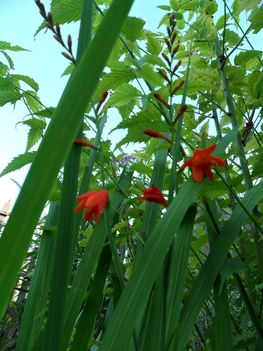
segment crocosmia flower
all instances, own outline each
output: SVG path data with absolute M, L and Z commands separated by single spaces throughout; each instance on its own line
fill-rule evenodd
M 85 221 L 89 221 L 93 216 L 97 225 L 100 216 L 103 211 L 104 207 L 106 206 L 109 201 L 109 195 L 107 190 L 97 190 L 95 191 L 90 191 L 81 195 L 76 197 L 77 201 L 80 201 L 79 205 L 75 208 L 75 211 L 78 212 L 86 208 L 86 211 L 84 217 Z
M 143 200 L 160 204 L 167 208 L 168 206 L 167 202 L 161 192 L 160 189 L 153 184 L 152 183 L 152 187 L 148 189 L 145 188 L 141 191 L 143 192 L 143 196 L 142 197 L 138 197 L 138 200 Z
M 183 170 L 187 167 L 191 167 L 193 171 L 193 177 L 196 182 L 201 182 L 203 179 L 204 175 L 205 175 L 212 180 L 213 180 L 213 175 L 211 169 L 211 167 L 220 166 L 220 167 L 224 167 L 226 166 L 226 162 L 222 159 L 216 156 L 211 155 L 211 154 L 215 149 L 217 144 L 213 144 L 208 147 L 204 149 L 198 149 L 194 150 L 194 154 L 193 155 L 190 159 L 185 162 L 181 168 L 181 170 Z

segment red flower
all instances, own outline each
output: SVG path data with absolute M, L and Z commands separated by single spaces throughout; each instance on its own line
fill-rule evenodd
M 151 137 L 163 139 L 168 140 L 166 141 L 170 142 L 168 138 L 164 135 L 160 133 L 157 131 L 145 129 L 144 131 L 144 135 L 145 134 Z
M 85 208 L 87 209 L 84 216 L 85 221 L 89 220 L 94 216 L 96 224 L 97 224 L 100 216 L 103 211 L 104 208 L 107 204 L 109 200 L 108 190 L 95 190 L 97 191 L 92 191 L 88 192 L 76 197 L 77 201 L 80 201 L 80 203 L 75 209 L 76 213 L 84 209 Z
M 81 145 L 79 146 L 89 147 L 94 149 L 97 150 L 97 147 L 91 143 L 83 139 L 75 139 L 74 142 L 74 144 Z
M 157 187 L 153 184 L 152 183 L 152 187 L 148 189 L 146 189 L 146 188 L 142 190 L 143 194 L 143 197 L 138 197 L 138 200 L 145 200 L 151 202 L 157 203 L 162 205 L 167 208 L 168 206 L 168 205 L 164 197 L 158 187 Z
M 204 175 L 208 176 L 212 181 L 213 179 L 213 175 L 211 171 L 211 167 L 218 166 L 223 167 L 227 166 L 224 160 L 216 156 L 211 155 L 211 154 L 215 149 L 217 144 L 213 144 L 208 147 L 204 149 L 198 149 L 194 150 L 194 154 L 193 155 L 190 159 L 185 162 L 181 168 L 181 170 L 183 170 L 187 167 L 191 167 L 193 171 L 193 177 L 196 182 L 200 182 L 204 179 L 203 178 Z

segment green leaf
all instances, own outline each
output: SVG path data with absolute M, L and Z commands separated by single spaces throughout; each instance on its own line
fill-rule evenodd
M 0 50 L 18 51 L 28 51 L 28 50 L 16 45 L 14 46 L 13 46 L 8 42 L 4 41 L 0 41 Z
M 14 171 L 19 169 L 28 164 L 32 162 L 36 153 L 35 151 L 33 152 L 27 152 L 18 156 L 15 157 L 4 169 L 1 173 L 0 176 L 4 176 L 6 174 Z
M 30 129 L 27 136 L 27 142 L 26 151 L 28 151 L 41 139 L 42 135 L 41 129 L 32 127 L 34 128 L 30 128 Z
M 10 56 L 5 52 L 5 51 L 1 50 L 0 51 L 5 57 L 8 62 L 10 68 L 13 69 L 14 67 L 14 63 Z
M 231 30 L 227 29 L 226 28 L 225 35 L 225 41 L 229 43 L 230 46 L 234 46 L 239 43 L 240 39 L 239 35 L 235 32 Z
M 34 81 L 35 80 L 29 77 L 30 76 L 23 75 L 13 74 L 15 75 L 11 75 L 11 78 L 17 79 L 18 81 L 22 81 L 28 85 L 32 88 L 37 92 L 39 89 L 39 87 L 38 83 Z
M 235 0 L 233 4 L 233 12 L 237 15 L 238 15 L 244 10 L 249 11 L 249 10 L 253 9 L 258 6 L 261 1 L 262 0 L 248 0 L 250 1 L 244 0 Z
M 258 60 L 262 58 L 262 54 L 260 51 L 252 50 L 248 50 L 246 51 L 242 51 L 238 54 L 236 55 L 234 59 L 234 63 L 237 65 L 243 66 L 247 66 L 246 67 L 250 65 L 249 62 L 252 61 L 252 65 L 251 66 L 255 63 L 260 61 Z M 254 60 L 256 57 L 256 61 Z
M 162 49 L 162 46 L 160 40 L 156 38 L 152 35 L 149 33 L 147 33 L 147 40 L 146 47 L 148 52 L 154 55 L 159 55 Z
M 20 99 L 21 97 L 21 96 L 16 90 L 12 89 L 8 89 L 6 90 L 0 90 L 0 106 L 2 106 L 8 103 L 14 103 Z
M 55 1 L 53 0 L 52 3 L 51 7 L 51 11 L 53 18 L 54 23 L 65 24 L 63 23 L 68 23 L 79 20 L 80 19 L 81 11 L 81 5 L 82 1 L 80 0 L 73 0 L 75 1 L 67 0 L 59 0 Z
M 111 96 L 107 103 L 107 106 L 115 106 L 117 107 L 122 106 L 126 104 L 140 95 L 141 93 L 138 89 L 131 85 L 127 83 L 123 83 L 125 84 L 120 85 Z
M 122 29 L 122 33 L 124 34 L 126 38 L 132 42 L 136 41 L 140 36 L 142 31 L 145 24 L 145 22 L 143 19 L 135 17 L 131 17 L 129 16 L 126 21 Z
M 182 309 L 180 320 L 178 326 L 177 333 L 175 337 L 176 343 L 176 350 L 181 351 L 186 343 L 193 326 L 205 300 L 208 296 L 211 290 L 218 273 L 219 273 L 225 261 L 228 252 L 242 225 L 246 223 L 248 215 L 239 204 L 235 209 L 230 219 L 226 223 L 212 246 L 210 253 L 199 274 Z M 263 183 L 260 183 L 248 192 L 242 201 L 244 207 L 251 213 L 256 205 L 262 197 L 263 191 Z
M 40 117 L 52 118 L 53 115 L 55 111 L 55 108 L 53 107 L 48 107 L 48 108 L 41 110 L 38 111 L 34 113 L 36 115 Z
M 263 11 L 258 9 L 254 11 L 252 11 L 250 18 L 249 16 L 249 20 L 251 21 L 251 29 L 254 29 L 254 34 L 259 32 L 262 28 L 263 26 Z
M 45 129 L 46 125 L 46 122 L 44 120 L 36 119 L 38 118 L 34 118 L 30 119 L 23 121 L 23 124 L 27 125 L 34 128 L 43 129 L 41 130 Z
M 170 9 L 170 6 L 166 5 L 160 5 L 156 7 L 159 8 L 162 10 L 166 11 L 170 11 L 171 7 Z

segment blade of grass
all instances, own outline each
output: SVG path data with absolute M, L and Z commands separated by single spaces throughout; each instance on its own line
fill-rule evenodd
M 55 230 L 51 232 L 48 228 L 56 226 L 58 214 L 58 210 L 59 202 L 51 203 L 49 213 L 45 224 L 45 228 L 42 235 L 37 261 L 25 307 L 20 328 L 16 349 L 17 351 L 30 350 L 33 344 L 35 339 L 40 332 L 45 316 L 44 310 L 46 307 L 48 292 L 50 285 L 51 273 L 51 269 L 53 265 L 54 252 L 53 247 L 54 249 Z
M 187 210 L 193 201 L 196 193 L 201 188 L 201 184 L 188 181 L 170 205 L 166 214 L 155 227 L 150 236 L 139 258 L 131 277 L 122 294 L 102 341 L 101 351 L 122 350 L 130 339 L 136 322 L 136 317 L 140 316 L 140 311 L 145 308 L 146 304 L 154 282 L 162 268 L 166 255 L 174 236 L 177 231 L 184 216 Z
M 218 275 L 215 281 L 213 289 L 214 291 L 215 313 L 215 339 L 216 351 L 232 351 L 232 336 L 231 319 L 229 307 L 227 286 L 226 281 L 223 285 L 222 290 L 221 288 L 220 275 Z M 217 209 L 215 201 L 210 201 L 205 203 L 206 208 L 207 210 L 205 214 L 206 221 L 207 225 L 209 242 L 211 248 L 216 239 L 220 231 L 220 226 L 219 226 Z
M 53 281 L 51 287 L 50 298 L 46 326 L 46 333 L 43 339 L 43 342 L 47 349 L 52 349 L 60 350 L 61 338 L 63 323 L 63 319 L 67 290 L 72 263 L 75 245 L 78 234 L 78 229 L 75 225 L 75 214 L 74 210 L 75 204 L 75 198 L 77 193 L 79 172 L 81 147 L 78 145 L 73 144 L 68 157 L 65 163 L 61 196 L 60 207 L 60 211 L 58 223 L 55 258 L 55 262 L 53 268 Z M 91 37 L 92 23 L 92 14 L 93 0 L 84 0 L 82 3 L 82 12 L 80 26 L 77 55 L 77 62 L 78 64 Z M 82 138 L 83 122 L 76 138 Z
M 93 328 L 95 321 L 96 316 L 99 310 L 100 303 L 103 296 L 103 291 L 106 279 L 110 265 L 112 256 L 111 251 L 108 244 L 103 248 L 94 279 L 92 283 L 88 297 L 85 306 L 81 315 L 78 321 L 75 334 L 71 348 L 71 351 L 83 351 L 87 350 L 87 346 L 92 333 Z
M 7 305 L 20 268 L 30 243 L 35 226 L 58 173 L 79 129 L 84 111 L 94 91 L 107 60 L 124 22 L 133 3 L 133 0 L 113 0 L 94 37 L 84 54 L 79 64 L 74 71 L 65 89 L 60 101 L 39 148 L 4 231 L 0 241 L 0 316 L 1 318 Z
M 192 236 L 193 226 L 196 213 L 196 207 L 191 206 L 188 210 L 184 218 L 171 248 L 171 252 L 169 260 L 167 282 L 168 286 L 167 287 L 166 314 L 166 346 L 167 346 L 177 326 L 182 308 L 182 302 L 184 291 L 188 262 L 190 252 Z
M 223 265 L 229 249 L 232 244 L 242 225 L 244 225 L 248 217 L 247 213 L 243 209 L 239 204 L 235 209 L 229 221 L 224 226 L 214 244 L 209 255 L 202 268 L 198 277 L 197 278 L 191 291 L 188 299 L 183 307 L 180 318 L 176 335 L 175 334 L 176 346 L 176 350 L 181 351 L 187 342 L 188 337 L 194 325 L 196 319 L 201 309 L 204 302 L 211 290 L 216 277 Z M 244 198 L 242 202 L 249 212 L 251 213 L 256 205 L 263 196 L 263 183 L 260 183 L 249 191 Z

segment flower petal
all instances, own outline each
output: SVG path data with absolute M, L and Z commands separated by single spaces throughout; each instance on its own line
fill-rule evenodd
M 193 177 L 196 182 L 201 182 L 203 179 L 203 169 L 200 167 L 195 166 L 194 168 L 193 166 Z

